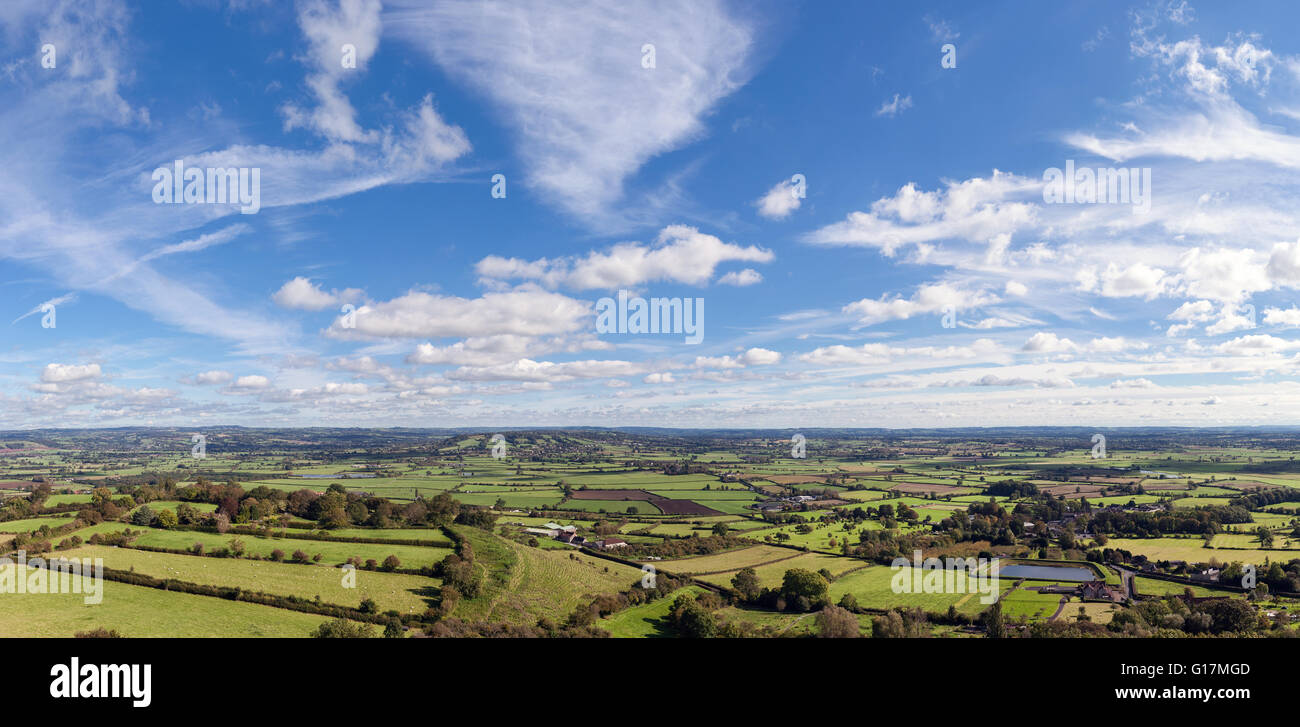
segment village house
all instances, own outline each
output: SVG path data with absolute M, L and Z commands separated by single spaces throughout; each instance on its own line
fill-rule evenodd
M 611 537 L 600 540 L 591 542 L 592 547 L 603 550 L 610 550 L 628 546 L 627 542 L 620 538 L 614 537 Z
M 1081 600 L 1108 601 L 1114 602 L 1123 600 L 1122 596 L 1117 590 L 1113 589 L 1103 581 L 1098 580 L 1082 583 L 1077 589 L 1077 593 Z
M 576 546 L 583 546 L 586 542 L 585 537 L 577 535 L 571 532 L 562 532 L 554 537 L 555 539 L 564 543 Z

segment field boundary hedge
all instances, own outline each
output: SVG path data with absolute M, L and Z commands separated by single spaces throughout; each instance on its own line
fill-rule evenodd
M 445 549 L 453 547 L 441 541 L 416 540 L 391 538 L 343 537 L 320 536 L 314 533 L 301 534 L 275 531 L 268 537 L 275 539 L 304 540 L 322 542 L 388 545 L 407 545 L 419 547 L 440 548 Z M 233 534 L 257 537 L 266 537 L 265 530 L 243 526 L 232 526 L 225 534 Z M 188 531 L 221 534 L 215 526 L 187 525 L 177 525 L 169 530 L 178 531 Z
M 251 603 L 317 615 L 348 619 L 380 625 L 388 623 L 394 616 L 376 613 L 365 613 L 355 608 L 315 601 L 295 596 L 285 596 L 237 588 L 213 586 L 175 579 L 161 579 L 129 571 L 123 571 L 104 567 L 102 573 L 104 579 L 138 586 Z M 398 619 L 411 626 L 423 622 L 419 617 L 409 614 L 399 614 Z M 48 567 L 48 560 L 44 565 L 28 567 Z

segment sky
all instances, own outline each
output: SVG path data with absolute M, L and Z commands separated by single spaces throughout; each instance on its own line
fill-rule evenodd
M 637 426 L 700 427 L 1195 426 L 1300 424 L 1300 44 L 1295 3 L 944 3 L 637 1 L 266 0 L 5 0 L 0 14 L 0 429 L 120 426 Z M 667 314 L 660 332 L 641 332 L 638 304 L 691 311 L 680 323 Z

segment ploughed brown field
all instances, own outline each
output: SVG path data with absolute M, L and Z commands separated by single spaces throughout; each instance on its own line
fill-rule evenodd
M 587 489 L 573 492 L 569 499 L 620 501 L 648 501 L 667 515 L 722 515 L 723 513 L 690 500 L 666 498 L 643 490 L 620 489 L 616 490 L 605 490 Z
M 2 481 L 0 484 L 0 489 L 24 489 L 34 487 L 40 483 L 32 481 Z

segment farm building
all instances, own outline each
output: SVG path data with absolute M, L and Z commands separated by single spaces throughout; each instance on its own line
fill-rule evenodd
M 586 542 L 585 537 L 577 535 L 571 532 L 562 532 L 555 536 L 555 539 L 561 542 L 577 546 L 583 546 Z
M 1121 594 L 1107 585 L 1104 581 L 1099 580 L 1086 582 L 1078 586 L 1078 595 L 1083 600 L 1119 601 L 1123 599 Z
M 555 537 L 562 531 L 551 529 L 527 527 L 523 529 L 523 531 L 530 534 L 548 537 Z

